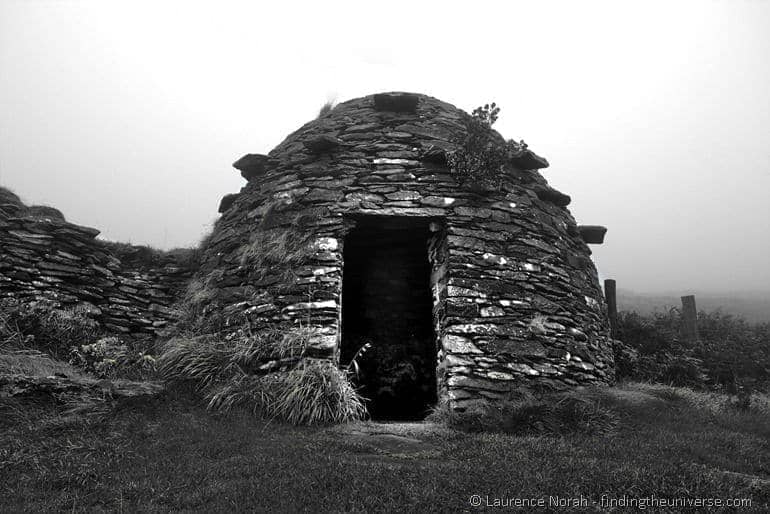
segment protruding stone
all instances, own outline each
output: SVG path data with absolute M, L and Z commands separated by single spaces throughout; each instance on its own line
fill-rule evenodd
M 417 95 L 406 93 L 381 93 L 374 95 L 374 105 L 376 110 L 381 111 L 386 111 L 406 113 L 413 113 L 417 111 L 418 99 Z
M 306 149 L 312 153 L 318 154 L 330 151 L 344 144 L 342 140 L 329 134 L 322 134 L 303 141 L 303 144 Z
M 223 213 L 229 209 L 233 204 L 237 198 L 238 198 L 239 194 L 235 193 L 225 195 L 221 200 L 218 210 L 219 213 Z
M 242 177 L 247 180 L 250 180 L 259 176 L 265 173 L 267 164 L 269 160 L 268 155 L 258 154 L 246 154 L 235 162 L 233 163 L 233 167 L 240 170 Z
M 524 149 L 511 158 L 511 163 L 518 168 L 522 170 L 534 170 L 548 168 L 549 166 L 547 159 L 536 154 L 528 149 Z
M 549 186 L 538 186 L 533 189 L 539 199 L 550 202 L 560 207 L 565 207 L 569 205 L 571 201 L 571 197 L 570 196 L 555 189 Z
M 431 145 L 422 152 L 420 156 L 420 160 L 427 162 L 436 164 L 441 165 L 447 165 L 447 155 L 445 149 L 435 145 Z
M 604 237 L 607 231 L 607 227 L 592 225 L 578 225 L 578 231 L 581 237 L 586 243 L 593 244 L 602 244 L 604 241 Z

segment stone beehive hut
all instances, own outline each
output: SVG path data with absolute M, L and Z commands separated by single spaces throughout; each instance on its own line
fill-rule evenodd
M 239 194 L 225 196 L 219 208 L 222 215 L 205 247 L 201 276 L 228 323 L 238 327 L 246 318 L 250 327 L 303 326 L 313 331 L 312 356 L 348 363 L 367 342 L 372 348 L 355 358 L 361 368 L 357 379 L 374 418 L 419 418 L 438 400 L 446 399 L 459 412 L 501 398 L 522 387 L 562 388 L 613 381 L 612 347 L 601 289 L 586 242 L 601 242 L 604 228 L 578 226 L 566 208 L 570 197 L 549 187 L 537 170 L 549 164 L 525 147 L 509 158 L 500 188 L 484 190 L 458 183 L 445 158 L 463 138 L 468 114 L 428 95 L 385 93 L 344 102 L 291 135 L 267 155 L 248 154 L 234 164 L 248 182 Z

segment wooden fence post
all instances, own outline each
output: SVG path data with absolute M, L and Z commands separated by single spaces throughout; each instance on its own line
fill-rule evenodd
M 698 341 L 697 316 L 697 312 L 695 299 L 695 295 L 681 296 L 682 307 L 683 337 L 690 342 Z
M 610 324 L 611 336 L 613 339 L 617 338 L 617 314 L 616 291 L 616 281 L 613 279 L 606 279 L 604 282 L 605 298 L 607 306 L 609 320 Z

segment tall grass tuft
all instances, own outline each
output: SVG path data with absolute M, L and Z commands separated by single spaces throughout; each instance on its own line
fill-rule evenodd
M 307 358 L 306 354 L 313 331 L 307 327 L 280 331 L 275 329 L 225 340 L 209 336 L 173 339 L 168 342 L 158 362 L 160 372 L 170 383 L 192 383 L 208 399 L 208 409 L 225 412 L 235 407 L 246 407 L 261 416 L 280 419 L 296 424 L 309 424 L 343 422 L 360 419 L 365 415 L 364 402 L 350 382 L 348 372 L 340 369 L 331 361 Z
M 254 412 L 268 417 L 281 419 L 296 425 L 309 425 L 329 423 L 341 423 L 362 419 L 366 413 L 364 401 L 352 385 L 345 371 L 341 370 L 333 363 L 326 360 L 306 359 L 291 370 L 260 376 L 252 376 L 244 375 L 214 391 L 209 397 L 209 409 L 220 411 L 227 411 L 238 405 L 249 405 Z
M 219 312 L 215 304 L 218 294 L 217 284 L 224 276 L 223 270 L 215 270 L 205 275 L 194 277 L 188 284 L 181 298 L 176 305 L 178 313 L 177 320 L 173 327 L 173 334 L 178 334 L 189 336 L 214 333 L 221 328 L 222 320 Z
M 199 389 L 205 389 L 213 384 L 227 380 L 242 374 L 258 371 L 259 367 L 272 361 L 286 359 L 298 359 L 303 356 L 310 340 L 311 330 L 303 328 L 297 328 L 292 330 L 280 331 L 275 329 L 225 340 L 219 339 L 212 335 L 173 338 L 165 344 L 163 352 L 158 362 L 160 371 L 167 380 L 173 382 L 190 381 L 196 384 Z
M 333 110 L 336 104 L 335 100 L 331 99 L 325 102 L 319 111 L 317 118 L 317 119 L 322 117 L 324 116 Z
M 262 272 L 274 272 L 277 266 L 286 271 L 305 262 L 312 253 L 309 237 L 294 230 L 282 228 L 256 230 L 252 235 L 248 244 L 241 247 L 240 254 L 240 265 Z

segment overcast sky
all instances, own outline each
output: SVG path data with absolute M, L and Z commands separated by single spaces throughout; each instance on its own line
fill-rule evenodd
M 468 110 L 494 100 L 503 108 L 496 128 L 507 138 L 523 139 L 552 165 L 543 173 L 552 185 L 572 196 L 571 210 L 579 224 L 601 224 L 610 228 L 604 245 L 592 247 L 600 274 L 636 291 L 770 290 L 770 0 L 501 2 L 304 2 L 0 0 L 0 184 L 15 190 L 27 203 L 55 205 L 73 222 L 99 228 L 105 238 L 168 248 L 195 245 L 212 224 L 221 195 L 239 190 L 244 182 L 230 164 L 245 153 L 266 153 L 292 131 L 314 117 L 329 96 L 341 101 L 381 91 L 399 90 L 426 93 Z

